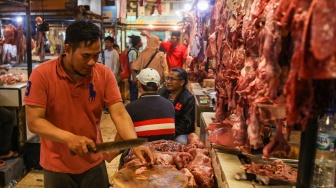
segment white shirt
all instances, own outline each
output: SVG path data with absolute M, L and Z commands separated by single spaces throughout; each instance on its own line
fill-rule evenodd
M 110 51 L 106 49 L 104 52 L 104 62 L 105 66 L 107 66 L 113 73 L 117 79 L 120 73 L 120 65 L 119 56 L 118 52 L 114 49 L 113 49 Z

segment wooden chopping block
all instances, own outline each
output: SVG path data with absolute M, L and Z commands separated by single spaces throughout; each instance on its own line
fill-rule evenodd
M 152 188 L 166 187 L 173 188 L 188 188 L 188 179 L 186 175 L 176 169 L 158 165 L 154 165 L 153 168 L 146 170 L 140 174 L 135 173 L 137 169 L 142 166 L 137 166 L 127 167 L 122 169 L 115 174 L 113 178 L 113 188 L 132 188 L 136 187 L 143 188 L 141 187 Z

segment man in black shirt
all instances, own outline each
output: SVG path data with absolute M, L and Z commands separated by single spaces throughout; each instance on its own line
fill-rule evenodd
M 172 68 L 166 80 L 166 87 L 163 87 L 158 90 L 158 93 L 162 96 L 172 101 L 175 111 L 175 132 L 176 136 L 175 140 L 180 143 L 187 144 L 187 139 L 189 134 L 195 131 L 195 99 L 193 95 L 185 88 L 188 82 L 188 74 L 184 69 L 180 68 Z

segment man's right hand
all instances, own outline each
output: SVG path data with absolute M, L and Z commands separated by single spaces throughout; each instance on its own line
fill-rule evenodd
M 147 31 L 139 30 L 140 31 L 140 35 L 147 37 L 149 37 L 149 35 L 145 32 Z
M 93 140 L 90 139 L 84 136 L 73 135 L 69 140 L 67 143 L 68 146 L 70 150 L 76 153 L 76 154 L 81 156 L 88 155 L 90 152 L 88 148 L 89 146 L 94 151 L 96 150 L 96 146 Z

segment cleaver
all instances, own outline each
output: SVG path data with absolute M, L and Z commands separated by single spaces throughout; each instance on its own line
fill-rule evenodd
M 147 139 L 145 138 L 135 138 L 137 139 L 132 139 L 117 141 L 108 142 L 96 144 L 96 146 L 97 150 L 95 151 L 90 147 L 88 145 L 88 149 L 90 153 L 106 152 L 109 151 L 122 150 L 129 149 L 143 144 L 147 142 Z M 71 155 L 76 155 L 76 153 L 75 152 L 70 150 Z

